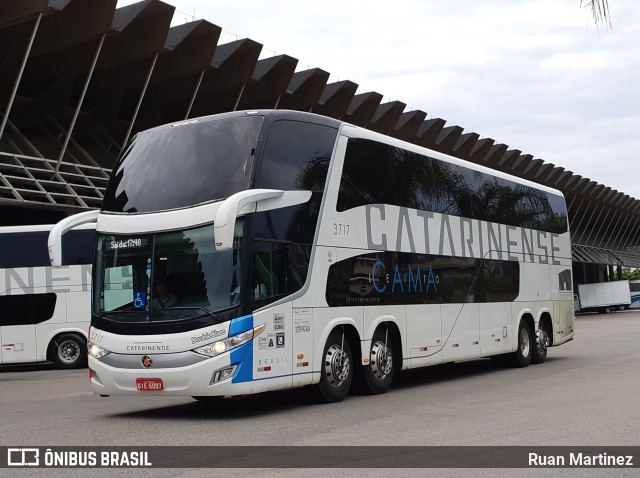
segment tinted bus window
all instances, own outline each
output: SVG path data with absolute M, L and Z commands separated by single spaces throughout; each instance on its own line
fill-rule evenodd
M 50 265 L 47 243 L 49 231 L 10 233 L 0 235 L 0 268 L 35 267 L 42 267 Z
M 349 139 L 347 146 L 337 205 L 337 210 L 342 211 L 369 204 L 388 204 L 485 221 L 558 233 L 567 232 L 567 216 L 565 203 L 562 197 L 503 178 L 425 156 L 385 144 L 363 139 Z
M 270 129 L 254 187 L 288 190 L 305 190 L 313 192 L 309 202 L 295 206 L 252 214 L 251 219 L 252 242 L 251 297 L 255 307 L 261 307 L 301 288 L 306 280 L 310 258 L 311 246 L 315 233 L 330 160 L 337 134 L 337 129 L 322 125 L 293 121 L 275 121 Z
M 245 116 L 220 120 L 203 119 L 194 124 L 186 126 L 178 124 L 143 132 L 136 137 L 117 166 L 106 188 L 103 206 L 104 211 L 121 212 L 147 212 L 174 209 L 203 203 L 228 197 L 235 193 L 249 188 L 256 144 L 264 118 L 256 116 Z M 141 180 L 155 187 L 140 187 Z
M 56 299 L 56 294 L 52 293 L 44 294 L 14 295 L 4 296 L 0 296 L 0 326 L 19 325 L 31 325 L 44 322 L 52 318 L 55 309 Z
M 270 188 L 286 190 L 308 190 L 321 193 L 324 189 L 329 163 L 337 133 L 337 129 L 321 125 L 294 121 L 276 121 L 270 128 L 259 172 L 254 187 L 259 188 Z
M 0 234 L 0 268 L 39 267 L 46 267 L 51 265 L 48 253 L 48 241 L 49 231 L 37 231 L 33 232 L 23 232 Z M 90 228 L 85 230 L 72 230 L 62 236 L 63 265 L 92 264 L 93 260 L 95 244 L 95 230 Z
M 354 140 L 350 139 L 348 143 L 341 181 L 338 202 L 338 211 L 342 211 L 368 204 L 396 204 L 394 181 L 393 174 L 395 165 L 389 153 L 389 146 L 368 140 Z
M 88 229 L 86 230 L 73 230 L 68 232 L 62 236 L 62 255 L 63 265 L 92 264 L 95 252 L 95 229 Z
M 369 306 L 413 304 L 430 304 L 509 302 L 515 300 L 519 293 L 520 281 L 520 264 L 516 261 L 488 260 L 471 258 L 440 256 L 423 254 L 392 252 L 377 252 L 354 257 L 339 262 L 330 266 L 326 289 L 326 301 L 331 307 L 359 305 Z

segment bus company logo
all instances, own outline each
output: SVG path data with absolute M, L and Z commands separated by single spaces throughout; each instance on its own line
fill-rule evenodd
M 200 336 L 193 337 L 189 338 L 191 339 L 191 343 L 194 344 L 202 342 L 206 340 L 213 339 L 220 336 L 226 335 L 226 330 L 224 329 L 222 330 L 215 330 L 201 334 Z
M 567 252 L 560 249 L 567 246 L 567 240 L 561 234 L 515 226 L 453 216 L 427 211 L 413 211 L 405 207 L 390 206 L 383 204 L 366 205 L 365 215 L 367 242 L 367 250 L 401 250 L 403 244 L 408 245 L 412 253 L 421 253 L 463 257 L 518 261 L 520 256 L 524 262 L 558 265 L 562 264 L 559 259 Z
M 150 368 L 153 362 L 152 358 L 148 355 L 146 355 L 142 357 L 141 362 L 144 368 Z
M 431 267 L 426 271 L 422 272 L 419 265 L 415 270 L 409 265 L 406 271 L 401 271 L 397 263 L 393 268 L 393 278 L 386 271 L 385 263 L 379 260 L 373 264 L 371 272 L 368 278 L 369 283 L 372 283 L 375 290 L 379 293 L 384 293 L 387 288 L 387 284 L 391 284 L 391 290 L 393 294 L 398 289 L 403 292 L 422 292 L 429 293 L 431 288 L 437 294 L 437 286 L 440 281 L 439 276 L 435 275 Z
M 40 450 L 37 448 L 7 448 L 7 466 L 14 467 L 35 467 L 40 465 L 39 454 Z
M 154 344 L 149 345 L 142 343 L 136 343 L 133 345 L 126 345 L 126 352 L 166 352 L 170 351 L 170 345 L 152 345 Z

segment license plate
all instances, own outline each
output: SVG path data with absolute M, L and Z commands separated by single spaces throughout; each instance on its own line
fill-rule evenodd
M 138 391 L 160 391 L 164 389 L 163 383 L 162 379 L 136 379 L 136 383 Z

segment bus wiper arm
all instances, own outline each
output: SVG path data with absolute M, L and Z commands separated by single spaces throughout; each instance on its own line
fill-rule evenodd
M 200 310 L 204 312 L 208 315 L 216 320 L 220 321 L 222 318 L 218 315 L 203 307 L 197 306 L 182 306 L 178 307 L 168 307 L 157 310 L 163 311 L 174 310 L 194 310 L 192 309 Z

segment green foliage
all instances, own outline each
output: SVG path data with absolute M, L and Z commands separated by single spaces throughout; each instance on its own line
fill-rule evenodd
M 640 269 L 634 269 L 636 270 L 628 271 L 623 271 L 622 278 L 628 280 L 636 280 L 640 279 Z

